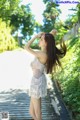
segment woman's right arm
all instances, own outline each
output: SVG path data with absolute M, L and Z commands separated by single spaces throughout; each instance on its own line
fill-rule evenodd
M 40 53 L 41 52 L 35 51 L 30 47 L 30 46 L 36 38 L 40 38 L 43 33 L 41 32 L 39 33 L 33 37 L 33 38 L 28 41 L 24 48 L 29 52 L 35 56 L 39 58 L 41 56 Z
M 37 37 L 37 36 L 36 34 L 33 38 L 28 41 L 24 48 L 27 50 L 31 47 L 30 46 L 34 41 Z

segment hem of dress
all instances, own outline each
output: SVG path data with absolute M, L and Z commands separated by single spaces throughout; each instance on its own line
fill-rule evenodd
M 28 93 L 29 97 L 33 97 L 37 99 L 46 97 L 48 95 L 46 94 L 47 95 L 36 97 L 38 96 L 30 95 Z
M 31 91 L 27 90 L 27 93 L 29 97 L 33 97 L 37 99 L 46 97 L 47 95 L 47 93 L 46 93 L 43 95 L 40 94 L 39 96 L 30 94 L 30 92 Z
M 29 88 L 28 90 L 27 88 L 26 92 L 29 97 L 33 97 L 37 99 L 46 97 L 47 95 L 47 91 L 44 92 L 44 94 L 40 94 L 37 96 L 38 95 L 33 95 L 32 91 L 31 93 Z

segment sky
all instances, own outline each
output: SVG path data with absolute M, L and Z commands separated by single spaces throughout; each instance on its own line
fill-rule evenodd
M 68 15 L 71 14 L 69 15 L 75 14 L 73 13 L 75 12 L 68 9 L 75 8 L 76 8 L 76 4 L 77 6 L 76 2 L 75 4 L 69 4 L 65 3 L 67 4 L 60 4 L 60 7 L 58 8 L 60 8 L 62 12 L 60 16 L 60 18 L 63 22 L 64 21 L 66 20 Z M 72 0 L 70 0 L 70 1 L 71 1 Z M 75 1 L 76 0 L 74 0 L 74 1 Z
M 43 24 L 43 21 L 42 21 L 43 17 L 42 14 L 45 9 L 45 5 L 42 0 L 22 0 L 22 4 L 28 4 L 28 3 L 31 3 L 31 10 L 32 10 L 32 12 L 35 15 L 35 18 L 37 22 L 41 23 L 41 24 Z M 70 11 L 69 9 L 74 8 L 76 7 L 78 0 L 74 0 L 74 3 L 72 3 L 72 0 L 63 0 L 63 1 L 68 1 L 69 3 L 66 3 L 64 4 L 64 3 L 59 3 L 60 7 L 59 7 L 61 9 L 62 12 L 59 18 L 61 19 L 61 21 L 65 21 L 68 15 L 68 14 L 73 14 L 74 11 Z M 53 1 L 56 1 L 56 0 L 53 0 Z M 60 1 L 60 0 L 57 0 L 57 1 Z M 62 0 L 61 0 L 62 1 Z
M 35 15 L 35 19 L 39 22 L 42 23 L 43 16 L 42 15 L 43 11 L 45 10 L 45 6 L 43 2 L 41 1 L 43 0 L 23 0 L 22 4 L 23 3 L 24 4 L 29 3 L 33 4 L 31 6 L 32 13 Z

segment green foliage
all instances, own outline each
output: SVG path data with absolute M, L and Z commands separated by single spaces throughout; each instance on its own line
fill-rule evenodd
M 2 19 L 0 19 L 0 52 L 6 51 L 7 50 L 11 50 L 15 49 L 17 44 L 16 43 L 14 39 L 11 35 L 10 32 L 11 34 L 11 30 L 9 26 L 7 24 L 7 27 L 5 22 L 2 22 Z
M 40 49 L 38 45 L 36 43 L 30 46 L 32 47 L 30 48 L 35 49 Z
M 77 13 L 79 24 L 80 22 L 80 4 L 78 4 L 77 7 Z
M 79 50 L 80 46 L 80 38 L 76 37 L 69 41 L 68 46 L 68 50 L 66 56 L 62 59 L 61 60 L 63 68 L 64 69 L 60 69 L 55 73 L 54 74 L 54 79 L 58 80 L 60 83 L 62 91 L 62 95 L 66 104 L 71 111 L 72 111 L 73 119 L 74 120 L 79 120 L 80 118 L 80 48 Z
M 0 3 L 0 18 L 3 18 L 1 19 L 7 23 L 10 22 L 10 26 L 12 26 L 12 31 L 11 31 L 13 35 L 16 31 L 20 30 L 24 38 L 26 38 L 26 36 L 29 36 L 33 34 L 35 19 L 34 21 L 34 17 L 31 12 L 30 8 L 30 4 L 24 5 L 19 4 L 21 3 L 21 0 L 1 0 Z
M 42 25 L 40 23 L 36 22 L 35 23 L 35 27 L 34 32 L 39 33 L 42 27 Z
M 69 29 L 73 27 L 74 24 L 79 22 L 80 24 L 80 4 L 77 4 L 76 8 L 75 9 L 71 9 L 69 10 L 74 11 L 74 14 L 68 15 L 68 17 L 66 21 L 65 22 L 65 23 L 67 27 L 68 29 L 69 27 Z
M 66 25 L 68 29 L 72 28 L 74 24 L 78 22 L 77 10 L 76 13 L 72 15 L 69 15 L 66 21 L 65 20 L 65 25 Z
M 25 6 L 24 5 L 20 5 L 22 6 L 18 9 L 17 8 L 17 12 L 11 16 L 11 20 L 10 24 L 13 26 L 14 26 L 13 32 L 14 31 L 20 29 L 21 32 L 24 38 L 26 38 L 28 36 L 32 35 L 33 33 L 35 23 L 34 18 L 34 17 L 31 12 L 30 8 L 30 4 L 29 4 Z
M 70 10 L 74 11 L 74 14 L 68 16 L 68 18 L 64 21 L 66 22 L 63 22 L 60 20 L 59 19 L 55 21 L 54 27 L 58 32 L 56 38 L 57 42 L 59 42 L 68 31 L 72 29 L 70 28 L 72 28 L 77 24 L 80 19 L 79 18 L 80 14 L 79 16 L 80 9 L 80 5 L 79 3 L 75 9 L 71 8 Z
M 46 9 L 44 10 L 43 15 L 44 19 L 43 20 L 44 24 L 42 28 L 42 30 L 46 32 L 50 32 L 54 27 L 55 21 L 58 16 L 60 12 L 61 11 L 57 8 L 58 6 L 53 2 L 45 0 L 42 1 L 46 4 Z
M 66 25 L 62 22 L 60 21 L 56 21 L 54 26 L 57 31 L 58 31 L 56 37 L 56 41 L 59 42 L 68 31 L 68 29 L 66 29 Z
M 8 22 L 9 19 L 10 21 L 12 14 L 15 14 L 16 13 L 18 8 L 19 8 L 19 4 L 21 0 L 1 0 L 0 3 L 0 16 L 2 19 L 3 20 L 7 22 Z

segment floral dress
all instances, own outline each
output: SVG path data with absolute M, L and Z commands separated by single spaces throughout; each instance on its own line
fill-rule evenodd
M 41 97 L 45 97 L 47 94 L 47 80 L 45 74 L 45 69 L 46 71 L 45 67 L 46 69 L 45 65 L 41 63 L 37 57 L 36 56 L 32 62 L 31 61 L 31 66 L 33 74 L 31 81 L 30 89 L 29 92 L 29 96 L 31 96 L 38 99 L 39 98 Z

